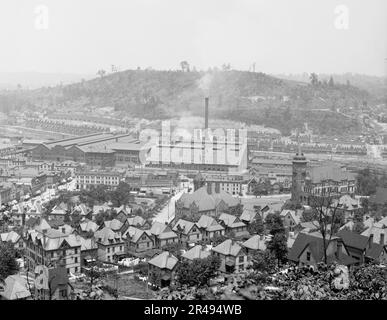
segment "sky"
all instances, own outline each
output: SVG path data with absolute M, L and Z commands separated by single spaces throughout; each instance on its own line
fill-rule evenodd
M 109 70 L 113 63 L 119 70 L 151 67 L 155 69 L 176 70 L 184 59 L 201 71 L 228 62 L 234 69 L 247 70 L 255 63 L 255 70 L 267 73 L 342 73 L 349 72 L 381 76 L 387 75 L 387 0 L 381 0 L 174 0 L 0 0 L 0 72 L 20 72 L 35 71 L 39 72 L 96 74 L 99 69 Z

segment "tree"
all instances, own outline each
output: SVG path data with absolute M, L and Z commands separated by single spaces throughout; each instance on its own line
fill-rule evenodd
M 180 257 L 182 253 L 181 254 L 182 246 L 180 243 L 170 243 L 168 244 L 167 244 L 161 248 L 163 251 L 167 251 L 176 256 L 176 257 Z
M 255 218 L 248 226 L 248 232 L 251 234 L 263 234 L 264 230 L 264 224 L 262 218 L 260 214 L 257 214 Z
M 10 243 L 4 243 L 0 242 L 0 281 L 4 281 L 7 277 L 16 273 L 19 271 L 19 266 L 16 260 L 16 252 L 12 244 Z
M 365 228 L 363 220 L 363 214 L 361 210 L 356 210 L 354 216 L 353 223 L 354 221 L 353 232 L 360 234 L 363 232 Z
M 313 196 L 309 198 L 311 209 L 312 207 L 311 214 L 312 221 L 315 221 L 315 226 L 317 230 L 322 236 L 323 240 L 324 256 L 324 263 L 327 264 L 327 247 L 330 242 L 333 235 L 334 235 L 334 231 L 338 230 L 340 226 L 340 220 L 337 218 L 340 213 L 340 204 L 338 200 L 333 197 L 329 192 L 325 196 Z
M 99 269 L 100 263 L 96 263 L 94 264 L 88 268 L 84 268 L 86 276 L 90 279 L 90 287 L 92 287 L 96 280 L 100 279 L 103 275 L 103 272 L 99 271 Z
M 328 82 L 328 86 L 330 87 L 334 87 L 334 81 L 332 76 L 331 76 Z
M 267 248 L 274 256 L 277 260 L 279 266 L 287 260 L 287 238 L 285 233 L 285 229 L 280 215 L 273 215 L 271 223 L 271 228 L 270 233 L 272 236 L 271 240 L 267 243 Z
M 119 207 L 123 205 L 127 205 L 130 201 L 132 197 L 130 193 L 130 185 L 124 182 L 120 182 L 116 189 L 110 193 L 110 199 L 112 202 L 114 207 Z
M 376 174 L 372 173 L 370 169 L 368 168 L 364 168 L 366 169 L 359 170 L 359 171 L 356 178 L 357 188 L 357 192 L 361 195 L 365 196 L 369 196 L 375 193 L 378 186 L 380 186 L 380 182 Z
M 177 274 L 177 281 L 182 285 L 196 286 L 200 287 L 208 284 L 209 279 L 213 278 L 217 274 L 220 264 L 220 258 L 216 256 L 210 256 L 204 259 L 194 259 L 192 262 L 184 261 L 180 263 L 177 269 L 176 276 Z
M 99 71 L 98 69 L 97 75 L 98 75 L 102 78 L 105 76 L 106 72 L 105 70 L 101 69 Z
M 310 79 L 311 83 L 313 86 L 317 86 L 319 84 L 318 75 L 315 73 L 311 73 L 310 75 Z
M 180 62 L 180 65 L 183 72 L 189 72 L 190 70 L 189 63 L 187 61 L 184 61 Z
M 257 251 L 253 254 L 252 259 L 252 267 L 254 270 L 268 273 L 272 273 L 276 268 L 277 267 L 276 262 L 276 260 L 272 253 L 268 250 L 264 251 Z

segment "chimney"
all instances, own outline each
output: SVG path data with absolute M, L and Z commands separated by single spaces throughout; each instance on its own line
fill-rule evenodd
M 42 230 L 43 234 L 43 245 L 45 249 L 46 246 L 46 239 L 47 229 L 43 229 L 45 230 Z
M 208 129 L 208 122 L 209 106 L 209 97 L 205 97 L 205 129 Z
M 380 244 L 383 245 L 384 245 L 385 239 L 385 235 L 386 234 L 382 233 L 380 235 Z
M 369 239 L 369 248 L 371 248 L 373 242 L 374 236 L 373 234 L 370 234 Z
M 61 229 L 63 234 L 66 234 L 66 230 L 65 227 L 62 227 Z
M 208 194 L 212 194 L 212 184 L 208 182 L 207 183 L 207 192 Z
M 342 250 L 342 242 L 340 238 L 339 240 L 338 238 L 337 243 L 336 258 L 338 259 L 340 255 L 340 253 Z

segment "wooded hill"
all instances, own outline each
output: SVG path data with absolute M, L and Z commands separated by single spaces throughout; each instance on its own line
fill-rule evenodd
M 265 74 L 241 71 L 224 71 L 194 72 L 142 70 L 129 70 L 105 75 L 91 80 L 63 86 L 44 88 L 31 91 L 20 91 L 0 95 L 0 108 L 5 112 L 27 108 L 37 110 L 51 109 L 52 111 L 63 110 L 89 110 L 96 107 L 112 107 L 123 115 L 151 119 L 162 119 L 187 115 L 204 115 L 204 96 L 210 95 L 210 118 L 225 118 L 252 124 L 259 124 L 278 129 L 285 134 L 289 134 L 292 128 L 301 127 L 306 121 L 316 133 L 326 134 L 349 133 L 361 132 L 361 124 L 356 120 L 356 116 L 373 98 L 368 92 L 347 84 L 336 84 L 332 81 L 316 82 L 312 84 L 280 79 Z

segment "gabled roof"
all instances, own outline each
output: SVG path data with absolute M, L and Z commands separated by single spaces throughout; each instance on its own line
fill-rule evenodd
M 178 261 L 178 259 L 173 255 L 166 251 L 163 251 L 162 253 L 158 255 L 151 259 L 148 263 L 161 269 L 164 269 L 173 270 L 176 265 L 177 265 Z
M 85 204 L 80 204 L 78 205 L 77 205 L 71 213 L 72 214 L 77 213 L 81 215 L 81 216 L 85 216 L 89 214 L 91 211 L 90 207 L 89 209 Z
M 379 258 L 383 251 L 387 251 L 386 247 L 383 245 L 375 243 L 372 243 L 371 247 L 366 250 L 365 256 L 374 260 L 380 259 Z
M 315 233 L 310 233 L 312 234 L 300 232 L 294 242 L 288 254 L 288 259 L 297 263 L 301 254 L 305 249 L 309 246 L 314 257 L 316 261 L 321 261 L 324 255 L 323 244 L 323 238 Z
M 17 243 L 20 239 L 21 237 L 19 234 L 14 231 L 10 231 L 10 232 L 0 234 L 0 238 L 2 242 L 11 242 L 13 244 Z
M 201 245 L 196 245 L 196 246 L 192 248 L 183 254 L 182 257 L 187 259 L 190 260 L 199 259 L 203 259 L 208 257 L 211 255 L 210 251 L 206 250 L 205 251 Z
M 86 220 L 85 222 L 80 223 L 80 227 L 81 231 L 86 232 L 93 231 L 91 232 L 96 232 L 98 230 L 99 226 L 94 222 L 90 220 Z
M 342 238 L 344 245 L 348 247 L 352 247 L 360 250 L 364 250 L 366 249 L 369 242 L 369 237 L 362 235 L 357 234 L 357 233 L 346 230 L 340 230 L 338 234 L 338 236 Z
M 242 246 L 252 250 L 258 250 L 265 251 L 266 249 L 265 239 L 261 239 L 260 235 L 254 235 L 243 243 L 242 242 Z
M 80 237 L 81 245 L 81 251 L 85 251 L 89 250 L 98 249 L 98 246 L 94 239 L 90 238 L 86 239 L 87 238 Z
M 35 242 L 40 243 L 44 250 L 55 250 L 59 249 L 63 245 L 67 245 L 70 247 L 81 247 L 81 241 L 79 236 L 72 234 L 65 234 L 58 230 L 52 229 L 47 229 L 45 236 L 41 231 L 33 230 L 27 230 L 28 238 Z
M 104 227 L 104 228 L 96 232 L 94 236 L 97 242 L 100 243 L 104 245 L 109 245 L 113 244 L 122 243 L 124 242 L 120 233 L 115 232 L 111 229 L 107 227 Z
M 257 214 L 255 211 L 255 210 L 248 209 L 244 209 L 241 215 L 240 216 L 240 220 L 245 221 L 251 223 L 253 221 Z
M 172 230 L 176 232 L 180 232 L 184 234 L 185 235 L 187 235 L 196 224 L 196 223 L 182 219 L 179 219 L 177 223 L 175 225 Z
M 156 236 L 159 235 L 164 232 L 168 230 L 170 230 L 169 226 L 163 223 L 157 221 L 153 223 L 150 230 L 149 230 L 151 234 L 156 235 Z
M 3 292 L 0 292 L 0 295 L 7 300 L 16 300 L 26 298 L 31 296 L 31 294 L 28 288 L 27 280 L 23 278 L 19 275 L 12 275 L 10 276 L 9 276 L 4 280 L 5 284 L 5 288 Z
M 131 242 L 136 243 L 137 243 L 139 239 L 144 235 L 142 234 L 146 234 L 149 239 L 152 240 L 150 237 L 150 233 L 147 229 L 146 231 L 141 229 L 135 228 L 137 227 L 130 226 L 126 232 L 125 231 L 125 235 L 129 238 Z
M 105 221 L 104 222 L 104 226 L 109 228 L 116 232 L 118 231 L 122 228 L 123 224 L 122 222 L 116 219 L 111 220 Z
M 226 240 L 217 246 L 212 249 L 215 252 L 219 253 L 223 255 L 229 256 L 229 255 L 233 256 L 237 256 L 240 252 L 242 248 L 239 244 L 235 243 L 230 239 L 228 239 Z
M 136 215 L 136 216 L 128 218 L 127 220 L 130 226 L 140 226 L 142 227 L 146 222 L 146 220 L 140 216 Z
M 301 219 L 300 217 L 295 210 L 282 210 L 280 214 L 281 217 L 286 217 L 284 216 L 290 215 L 295 223 L 297 225 L 301 223 Z
M 203 186 L 191 194 L 187 193 L 183 194 L 178 201 L 182 204 L 184 208 L 190 208 L 191 204 L 195 203 L 199 210 L 199 212 L 204 211 L 208 211 L 215 210 L 219 203 L 222 201 L 230 207 L 236 206 L 239 202 L 239 200 L 221 189 L 218 193 L 214 192 L 210 194 L 207 191 L 207 187 Z
M 219 220 L 223 221 L 226 226 L 230 228 L 234 228 L 247 226 L 244 224 L 246 223 L 241 222 L 237 216 L 229 215 L 231 214 L 222 213 L 219 218 Z
M 376 243 L 380 244 L 381 241 L 384 234 L 384 239 L 383 244 L 387 244 L 387 225 L 386 225 L 377 223 L 372 226 L 364 231 L 361 235 L 366 237 L 369 238 L 371 234 L 372 236 L 373 234 L 373 242 Z

